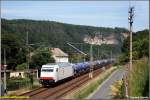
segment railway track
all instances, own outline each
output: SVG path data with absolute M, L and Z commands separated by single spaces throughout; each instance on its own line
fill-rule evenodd
M 30 97 L 39 93 L 47 90 L 49 88 L 45 88 L 42 87 L 38 88 L 34 90 L 24 93 L 18 96 L 30 96 Z
M 53 98 L 58 99 L 62 97 L 68 93 L 72 91 L 77 88 L 78 88 L 89 81 L 90 79 L 88 76 L 88 75 L 83 79 L 78 81 L 78 83 L 74 84 L 73 84 L 69 87 L 67 87 L 63 90 L 58 93 L 51 96 L 50 94 L 48 97 L 45 98 Z M 97 73 L 98 75 L 101 70 L 96 70 L 98 71 L 94 73 L 94 78 L 96 75 Z
M 78 88 L 89 81 L 91 79 L 87 76 L 89 76 L 89 73 L 87 73 L 83 75 L 73 79 L 69 81 L 62 84 L 59 84 L 53 87 L 47 88 L 40 88 L 33 91 L 22 94 L 24 96 L 29 96 L 32 100 L 32 98 L 36 98 L 40 99 L 38 98 L 47 99 L 59 99 L 68 93 L 72 91 L 77 88 Z M 102 69 L 96 69 L 98 70 L 94 70 L 93 77 L 95 77 L 101 73 L 102 71 Z M 106 69 L 107 69 L 111 66 L 107 66 Z

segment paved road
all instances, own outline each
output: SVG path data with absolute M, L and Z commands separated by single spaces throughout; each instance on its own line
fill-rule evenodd
M 87 99 L 111 99 L 112 98 L 110 94 L 111 94 L 110 85 L 111 85 L 117 80 L 118 80 L 122 79 L 123 75 L 125 75 L 126 72 L 125 69 L 120 69 L 116 71 L 107 79 L 107 80 L 102 83 L 100 88 L 93 94 Z

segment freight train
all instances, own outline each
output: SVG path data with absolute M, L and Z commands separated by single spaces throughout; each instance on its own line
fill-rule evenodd
M 50 85 L 62 80 L 66 79 L 67 78 L 76 76 L 90 71 L 90 67 L 93 66 L 93 69 L 97 69 L 100 68 L 105 67 L 105 66 L 113 63 L 113 60 L 107 59 L 103 60 L 99 60 L 91 62 L 86 62 L 73 64 L 65 62 L 59 62 L 51 64 L 42 65 L 40 76 L 40 83 L 44 86 L 50 86 Z

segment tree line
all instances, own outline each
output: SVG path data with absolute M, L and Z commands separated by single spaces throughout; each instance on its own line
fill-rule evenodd
M 133 42 L 132 40 L 133 45 L 132 43 L 133 47 L 132 46 L 133 51 L 132 49 L 133 60 L 135 60 L 139 59 L 143 57 L 148 57 L 149 55 L 149 30 L 145 29 L 146 30 L 139 31 L 133 34 Z M 125 63 L 129 61 L 129 36 L 126 40 L 125 38 L 123 45 L 121 49 L 122 50 L 122 54 L 120 54 L 119 61 L 121 63 Z

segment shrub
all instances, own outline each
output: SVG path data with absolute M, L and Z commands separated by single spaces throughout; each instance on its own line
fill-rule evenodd
M 110 86 L 112 94 L 113 97 L 119 99 L 123 99 L 125 96 L 125 88 L 124 81 L 123 80 L 119 80 L 114 83 L 114 84 Z
M 11 78 L 7 80 L 7 90 L 16 90 L 23 87 L 27 86 L 29 82 L 29 79 L 25 78 L 26 79 L 20 78 Z

